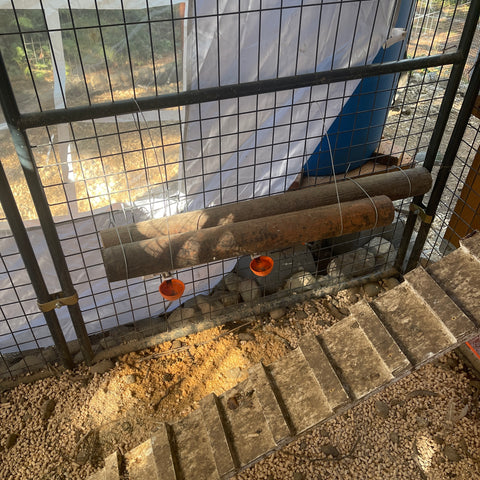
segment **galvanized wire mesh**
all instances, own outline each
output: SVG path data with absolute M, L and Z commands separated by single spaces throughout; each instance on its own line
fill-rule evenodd
M 275 181 L 285 190 L 302 182 L 314 185 L 332 180 L 329 162 L 334 155 L 340 179 L 422 164 L 437 118 L 451 69 L 450 65 L 391 75 L 386 85 L 374 78 L 373 84 L 358 91 L 358 102 L 369 95 L 373 98 L 371 111 L 361 111 L 353 125 L 345 126 L 350 114 L 340 112 L 333 118 L 326 103 L 344 105 L 354 89 L 347 83 L 312 87 L 300 102 L 294 89 L 210 102 L 199 101 L 193 105 L 113 115 L 28 129 L 28 137 L 38 171 L 55 223 L 95 352 L 192 324 L 203 315 L 210 318 L 238 309 L 238 302 L 254 304 L 266 300 L 286 284 L 285 296 L 311 289 L 314 280 L 321 285 L 337 285 L 348 276 L 391 268 L 400 240 L 410 199 L 395 202 L 396 218 L 392 226 L 269 252 L 281 267 L 270 280 L 254 280 L 249 271 L 247 256 L 186 269 L 180 273 L 192 298 L 167 319 L 165 315 L 185 300 L 168 303 L 159 295 L 160 271 L 155 275 L 109 283 L 105 275 L 99 231 L 151 218 L 174 214 L 193 204 L 207 206 L 277 193 Z M 203 11 L 199 2 L 146 2 L 133 9 L 120 2 L 107 10 L 96 2 L 88 7 L 67 2 L 51 13 L 41 3 L 25 11 L 14 1 L 3 11 L 0 43 L 21 113 L 25 113 L 98 104 L 204 88 L 200 58 L 209 52 L 203 52 L 198 28 L 219 28 L 219 33 L 210 46 L 217 58 L 234 53 L 234 84 L 251 80 L 244 76 L 246 55 L 258 62 L 255 80 L 262 80 L 262 62 L 271 61 L 270 78 L 302 74 L 300 48 L 291 60 L 279 41 L 291 15 L 298 15 L 297 38 L 317 57 L 328 8 L 349 8 L 363 2 L 257 2 L 249 11 L 243 2 L 217 2 L 213 10 Z M 0 221 L 4 227 L 0 241 L 10 246 L 0 249 L 2 265 L 0 294 L 11 295 L 12 303 L 1 302 L 0 334 L 2 355 L 47 346 L 52 343 L 35 303 L 35 297 L 1 211 Z M 407 58 L 419 58 L 453 51 L 458 44 L 470 2 L 420 1 L 414 3 Z M 27 227 L 38 228 L 37 215 L 6 128 L 0 131 L 4 156 L 2 160 Z M 255 17 L 258 23 L 256 48 L 246 52 L 239 48 L 243 22 Z M 264 21 L 277 26 L 273 55 L 262 58 Z M 301 23 L 312 16 L 318 20 L 315 47 L 302 37 Z M 369 257 L 364 249 L 341 259 L 341 268 L 327 268 L 333 257 L 358 249 L 374 239 Z M 68 341 L 75 337 L 65 309 L 58 311 Z M 217 87 L 228 77 L 220 61 L 213 66 Z M 324 117 L 314 130 L 305 126 L 323 107 Z M 50 259 L 46 260 L 45 274 L 52 272 L 49 288 L 58 290 Z M 362 143 L 338 144 L 342 138 L 352 138 L 362 130 Z M 231 288 L 233 267 L 244 283 Z M 328 136 L 328 126 L 337 118 L 339 129 Z M 347 54 L 347 67 L 352 64 L 355 52 L 353 44 Z M 193 34 L 193 58 L 184 54 Z M 386 118 L 385 123 L 372 118 L 379 111 Z M 338 68 L 334 54 L 327 69 Z M 252 162 L 243 166 L 240 159 L 250 155 Z M 264 182 L 251 181 L 271 171 Z M 331 93 L 327 102 L 321 99 L 321 92 Z M 379 99 L 387 97 L 387 104 L 378 106 Z M 308 169 L 298 168 L 310 158 Z M 221 40 L 231 32 L 230 43 Z M 369 63 L 368 53 L 359 64 Z M 379 148 L 377 134 L 383 132 Z M 318 162 L 326 157 L 327 167 Z M 362 19 L 357 15 L 355 30 Z M 275 170 L 285 159 L 285 167 Z M 301 269 L 296 282 L 291 279 Z M 311 145 L 321 145 L 315 152 Z M 343 28 L 338 20 L 335 29 Z

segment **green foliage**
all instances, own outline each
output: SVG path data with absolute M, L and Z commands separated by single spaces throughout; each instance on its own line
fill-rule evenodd
M 140 66 L 151 64 L 152 52 L 153 48 L 155 58 L 172 56 L 174 45 L 170 7 L 151 8 L 149 12 L 145 10 L 129 10 L 125 11 L 127 26 L 121 25 L 124 21 L 123 14 L 120 10 L 98 11 L 90 10 L 75 10 L 72 15 L 70 11 L 65 10 L 61 11 L 61 23 L 64 28 L 63 37 L 65 56 L 80 65 L 80 61 L 94 68 L 97 64 L 99 69 L 104 68 L 106 59 L 109 68 L 117 68 L 121 66 L 128 66 L 131 60 L 132 66 Z M 176 41 L 180 46 L 181 40 L 181 30 L 179 24 L 176 29 Z M 77 28 L 76 34 L 69 28 L 73 26 Z M 150 18 L 151 24 L 147 23 Z
M 174 56 L 174 42 L 171 17 L 172 13 L 170 6 L 137 10 L 98 10 L 63 9 L 59 10 L 62 29 L 62 38 L 67 72 L 80 74 L 78 67 L 82 61 L 92 71 L 105 69 L 105 60 L 109 69 L 125 69 L 131 60 L 133 68 L 152 64 L 152 48 L 155 60 Z M 0 48 L 12 79 L 30 76 L 30 72 L 38 79 L 53 79 L 50 44 L 43 13 L 39 10 L 17 10 L 17 19 L 11 10 L 3 10 L 0 19 L 0 31 L 5 34 L 0 36 Z M 180 23 L 175 28 L 175 41 L 179 50 L 182 41 Z M 123 26 L 124 20 L 131 25 Z M 178 11 L 173 12 L 178 16 Z
M 45 31 L 45 24 L 43 15 L 40 10 L 17 10 L 17 19 L 10 10 L 3 10 L 0 19 L 0 32 L 7 34 L 0 37 L 0 48 L 11 77 L 13 81 L 20 78 L 30 76 L 30 70 L 35 78 L 46 78 L 49 74 L 51 77 L 51 58 L 49 41 L 47 33 Z

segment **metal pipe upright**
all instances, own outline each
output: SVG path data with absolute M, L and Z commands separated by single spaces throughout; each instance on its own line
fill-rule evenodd
M 35 162 L 26 131 L 19 126 L 20 114 L 3 58 L 0 52 L 0 103 L 28 186 L 53 262 L 54 266 L 64 297 L 71 297 L 76 294 L 54 222 Z M 80 308 L 77 302 L 68 306 L 69 312 L 80 346 L 85 361 L 90 362 L 93 358 L 93 353 Z
M 0 203 L 4 211 L 7 220 L 16 242 L 19 251 L 30 279 L 37 298 L 40 303 L 47 303 L 51 298 L 44 280 L 26 229 L 4 170 L 2 163 L 0 161 Z M 43 313 L 48 327 L 62 363 L 67 368 L 72 368 L 74 364 L 61 328 L 55 311 L 51 310 Z
M 480 14 L 480 0 L 473 0 L 471 4 L 465 21 L 465 25 L 459 43 L 457 51 L 462 55 L 462 61 L 453 65 L 439 112 L 438 116 L 426 154 L 423 166 L 431 172 L 441 143 L 453 105 L 458 87 L 460 83 L 471 46 L 476 30 Z M 395 268 L 399 271 L 403 271 L 403 266 L 416 222 L 418 209 L 414 209 L 409 213 L 395 263 Z M 423 199 L 424 195 L 420 195 L 413 198 L 412 204 L 423 207 Z M 409 264 L 410 268 L 412 264 L 410 260 Z

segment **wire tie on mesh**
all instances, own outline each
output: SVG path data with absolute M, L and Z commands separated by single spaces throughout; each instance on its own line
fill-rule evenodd
M 423 223 L 427 224 L 431 224 L 433 221 L 433 216 L 431 215 L 427 215 L 425 210 L 423 206 L 417 205 L 415 203 L 411 203 L 409 207 L 409 210 L 416 215 L 418 215 L 421 219 Z

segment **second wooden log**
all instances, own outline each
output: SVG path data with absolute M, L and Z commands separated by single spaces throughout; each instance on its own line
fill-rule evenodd
M 171 271 L 243 255 L 284 248 L 293 245 L 343 235 L 390 224 L 394 217 L 394 209 L 392 201 L 386 196 L 380 196 L 369 199 L 364 199 L 277 215 L 174 235 L 170 237 L 160 236 L 150 239 L 104 248 L 102 253 L 108 280 L 112 282 L 146 275 Z
M 335 185 L 331 183 L 310 187 L 295 191 L 243 201 L 238 203 L 212 207 L 206 209 L 187 212 L 163 218 L 155 219 L 109 229 L 100 232 L 102 243 L 105 248 L 116 245 L 144 240 L 161 235 L 171 235 L 269 216 L 332 204 L 338 201 Z M 338 193 L 341 203 L 371 196 L 387 195 L 391 200 L 396 200 L 426 193 L 431 188 L 432 180 L 430 172 L 421 166 L 413 169 L 402 170 L 356 178 L 354 180 L 346 179 L 338 182 Z

